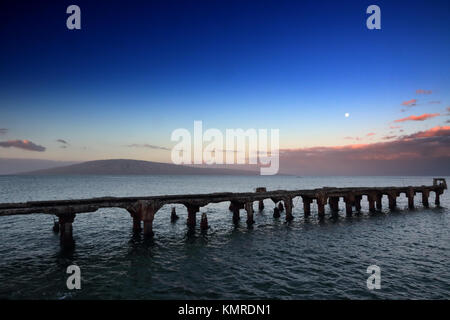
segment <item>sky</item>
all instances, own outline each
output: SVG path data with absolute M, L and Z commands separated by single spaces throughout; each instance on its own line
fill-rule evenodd
M 194 120 L 202 120 L 204 128 L 280 129 L 281 171 L 302 174 L 395 173 L 404 163 L 408 173 L 429 173 L 430 166 L 439 172 L 450 174 L 450 93 L 450 3 L 446 1 L 293 1 L 208 0 L 104 1 L 7 1 L 0 3 L 0 158 L 40 159 L 62 161 L 82 161 L 119 158 L 170 162 L 171 134 L 177 128 L 193 129 Z M 66 8 L 73 3 L 81 8 L 81 30 L 68 30 Z M 366 8 L 373 3 L 381 8 L 381 30 L 368 30 Z

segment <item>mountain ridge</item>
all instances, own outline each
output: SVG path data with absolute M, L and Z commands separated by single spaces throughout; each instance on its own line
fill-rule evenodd
M 148 175 L 152 174 L 169 175 L 258 175 L 259 171 L 229 169 L 213 168 L 202 168 L 183 165 L 178 165 L 167 163 L 146 161 L 142 160 L 120 159 L 108 159 L 106 160 L 98 160 L 90 161 L 64 166 L 52 168 L 18 173 L 18 175 Z

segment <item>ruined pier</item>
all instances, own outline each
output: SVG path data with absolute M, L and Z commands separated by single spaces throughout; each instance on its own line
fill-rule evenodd
M 416 194 L 421 193 L 421 202 L 424 207 L 429 207 L 429 200 L 430 192 L 434 192 L 434 202 L 436 206 L 440 206 L 440 196 L 447 187 L 445 179 L 441 178 L 433 178 L 433 185 L 427 186 L 387 187 L 357 187 L 341 188 L 327 187 L 309 190 L 282 190 L 268 191 L 263 187 L 257 188 L 255 192 L 241 193 L 217 193 L 203 194 L 169 195 L 142 197 L 108 197 L 74 200 L 40 201 L 21 203 L 0 203 L 0 216 L 34 214 L 38 213 L 55 215 L 58 219 L 54 226 L 54 231 L 60 233 L 61 244 L 65 246 L 73 246 L 72 224 L 77 214 L 96 211 L 102 208 L 122 208 L 128 211 L 133 221 L 133 230 L 138 233 L 143 230 L 144 236 L 153 236 L 153 221 L 156 213 L 165 205 L 181 204 L 185 206 L 188 214 L 187 221 L 188 227 L 194 228 L 197 221 L 196 213 L 200 211 L 200 208 L 212 203 L 229 202 L 229 209 L 232 213 L 233 221 L 238 224 L 240 217 L 240 210 L 244 209 L 247 214 L 246 224 L 250 227 L 254 222 L 253 216 L 254 212 L 253 203 L 258 202 L 258 210 L 264 210 L 264 200 L 269 199 L 273 201 L 275 205 L 273 211 L 274 217 L 279 218 L 283 212 L 287 221 L 293 220 L 293 200 L 298 197 L 302 199 L 304 217 L 311 216 L 311 205 L 314 201 L 317 206 L 317 217 L 322 220 L 325 216 L 325 206 L 329 205 L 329 211 L 332 217 L 338 217 L 340 198 L 345 202 L 345 212 L 347 216 L 361 213 L 361 202 L 364 196 L 368 202 L 369 212 L 374 212 L 382 210 L 382 200 L 385 195 L 388 199 L 389 210 L 395 210 L 397 205 L 397 197 L 403 193 L 407 197 L 409 209 L 414 209 L 414 198 Z M 203 231 L 208 228 L 206 213 L 203 213 L 200 226 Z M 170 221 L 175 222 L 178 218 L 173 207 Z

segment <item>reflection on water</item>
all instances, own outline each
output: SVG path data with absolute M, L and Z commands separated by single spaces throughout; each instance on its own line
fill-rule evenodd
M 416 197 L 417 210 L 406 210 L 407 201 L 403 194 L 398 200 L 399 212 L 388 212 L 387 199 L 383 199 L 383 212 L 369 215 L 367 201 L 362 201 L 362 215 L 346 218 L 341 200 L 339 218 L 317 222 L 316 207 L 312 205 L 312 217 L 303 218 L 301 198 L 294 199 L 294 221 L 286 224 L 283 213 L 280 219 L 273 219 L 273 203 L 265 200 L 265 210 L 254 214 L 255 225 L 248 230 L 242 210 L 240 222 L 234 225 L 227 203 L 212 204 L 200 209 L 195 231 L 190 233 L 186 225 L 187 212 L 183 206 L 175 206 L 180 219 L 175 223 L 170 222 L 170 206 L 163 206 L 154 219 L 154 239 L 144 239 L 142 235 L 133 233 L 131 218 L 125 210 L 111 208 L 92 213 L 78 214 L 74 223 L 74 237 L 77 247 L 72 251 L 60 250 L 58 235 L 52 233 L 53 217 L 46 215 L 0 217 L 0 298 L 87 299 L 268 299 L 329 299 L 333 298 L 380 299 L 428 298 L 448 299 L 450 285 L 449 248 L 449 213 L 450 198 L 447 190 L 441 198 L 441 208 L 422 209 L 420 197 Z M 326 186 L 399 186 L 432 184 L 432 177 L 247 177 L 175 176 L 77 176 L 48 177 L 0 176 L 0 202 L 84 198 L 102 196 L 129 196 L 167 194 L 252 191 L 255 187 L 266 186 L 268 190 L 314 188 Z M 373 264 L 381 266 L 382 290 L 370 292 L 366 286 L 366 268 Z M 81 267 L 82 290 L 69 291 L 65 285 L 67 279 L 66 268 L 73 263 Z M 201 212 L 207 212 L 210 229 L 202 233 L 199 228 Z

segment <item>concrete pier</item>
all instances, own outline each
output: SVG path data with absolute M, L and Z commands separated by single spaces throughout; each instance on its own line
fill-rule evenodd
M 292 221 L 294 218 L 292 213 L 293 209 L 293 203 L 292 198 L 285 198 L 284 200 L 286 212 L 286 221 Z
M 312 198 L 304 196 L 302 196 L 303 201 L 304 215 L 306 217 L 310 216 L 311 212 L 311 208 Z
M 254 224 L 253 213 L 253 202 L 246 202 L 244 206 L 245 211 L 246 209 L 247 214 L 247 218 L 246 222 L 248 226 L 252 226 L 250 225 Z
M 263 209 L 263 200 L 270 199 L 275 203 L 274 217 L 279 217 L 281 205 L 286 213 L 286 221 L 291 221 L 293 217 L 293 198 L 302 197 L 304 216 L 307 217 L 311 215 L 311 202 L 316 201 L 318 218 L 323 219 L 325 215 L 325 204 L 329 204 L 332 216 L 336 216 L 339 209 L 339 199 L 344 198 L 346 215 L 352 215 L 354 205 L 356 212 L 360 212 L 363 196 L 367 197 L 370 212 L 381 210 L 382 196 L 387 194 L 389 201 L 389 210 L 396 210 L 396 197 L 403 193 L 408 197 L 408 208 L 414 209 L 414 197 L 416 193 L 422 193 L 422 205 L 428 208 L 430 191 L 435 193 L 435 205 L 440 206 L 440 196 L 447 188 L 445 178 L 435 178 L 430 186 L 334 188 L 327 187 L 307 190 L 283 190 L 267 191 L 265 187 L 257 188 L 255 192 L 235 193 L 227 192 L 221 193 L 153 196 L 145 197 L 108 197 L 88 199 L 47 201 L 37 201 L 22 203 L 0 203 L 0 216 L 33 214 L 38 213 L 55 215 L 58 219 L 61 246 L 70 247 L 74 245 L 72 225 L 76 215 L 88 212 L 94 212 L 102 208 L 122 208 L 128 211 L 132 219 L 133 230 L 140 233 L 143 221 L 143 234 L 149 237 L 153 236 L 153 220 L 158 211 L 165 205 L 181 204 L 185 206 L 188 213 L 187 222 L 188 228 L 194 228 L 196 224 L 196 213 L 203 207 L 211 203 L 230 202 L 230 209 L 233 213 L 233 220 L 236 224 L 240 220 L 239 209 L 245 209 L 247 213 L 247 223 L 250 227 L 254 222 L 253 215 L 253 202 L 258 202 L 260 211 Z M 202 230 L 207 224 L 207 216 L 202 214 Z M 171 222 L 175 219 L 176 213 L 173 207 L 171 214 Z M 283 200 L 283 204 L 276 204 Z
M 199 212 L 199 206 L 197 205 L 186 205 L 188 213 L 187 222 L 188 227 L 192 227 L 191 228 L 195 227 L 196 223 L 196 213 Z
M 202 213 L 200 225 L 200 229 L 204 231 L 208 229 L 209 228 L 208 223 L 207 215 L 206 213 Z

